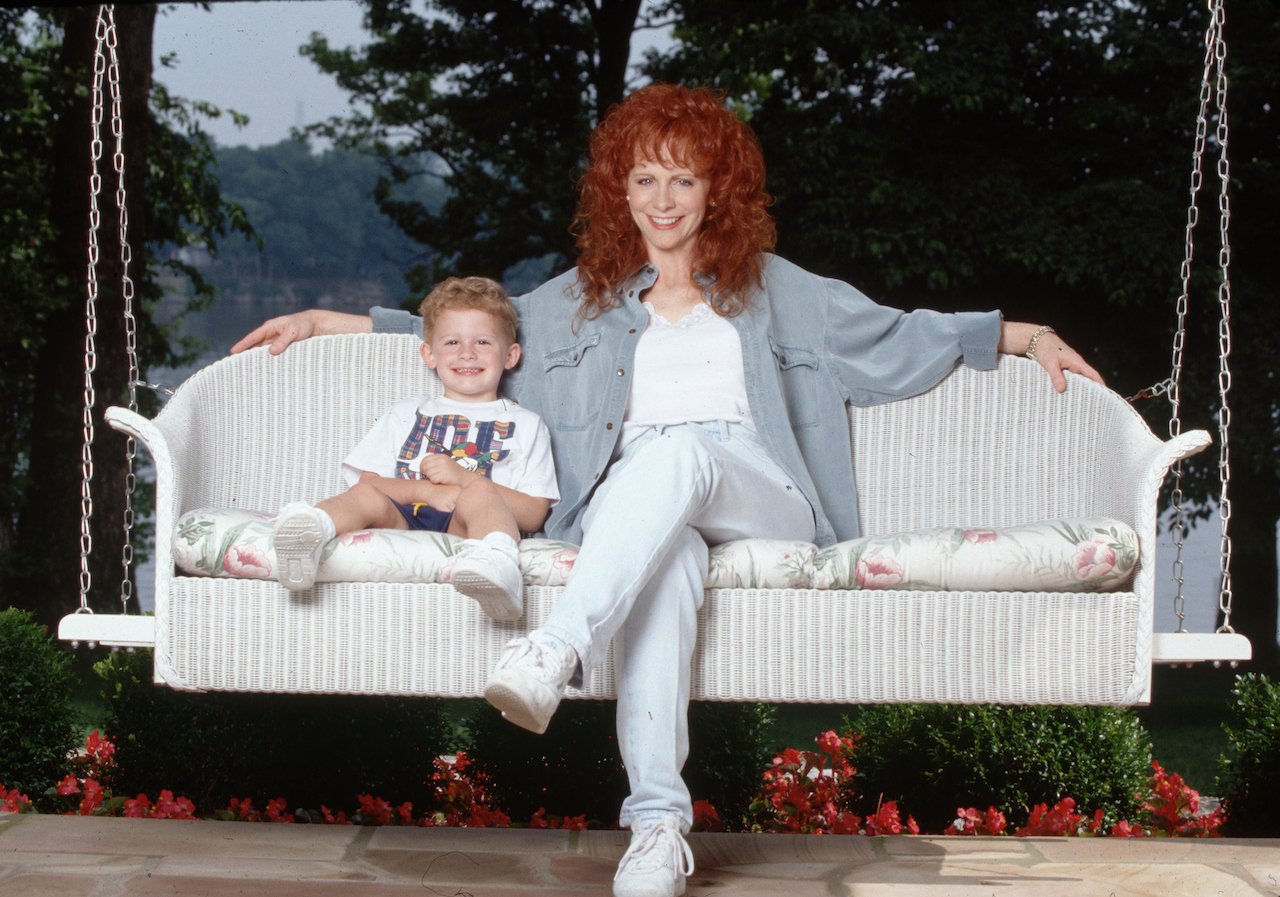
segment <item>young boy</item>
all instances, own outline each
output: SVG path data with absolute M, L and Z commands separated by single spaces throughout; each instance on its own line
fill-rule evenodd
M 424 321 L 423 360 L 443 381 L 443 397 L 398 400 L 342 462 L 348 490 L 314 506 L 300 502 L 284 506 L 275 521 L 273 535 L 278 581 L 290 590 L 311 588 L 323 546 L 338 535 L 365 528 L 421 529 L 451 533 L 467 539 L 454 565 L 451 583 L 458 591 L 475 599 L 493 620 L 511 621 L 522 615 L 522 582 L 518 561 L 519 533 L 539 531 L 558 493 L 548 431 L 539 416 L 497 395 L 500 378 L 521 358 L 516 337 L 516 311 L 501 286 L 485 277 L 445 279 L 424 299 L 419 309 Z

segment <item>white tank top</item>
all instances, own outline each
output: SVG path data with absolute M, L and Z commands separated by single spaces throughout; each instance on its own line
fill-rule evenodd
M 651 322 L 638 343 L 633 367 L 634 376 L 624 420 L 630 426 L 648 426 L 721 420 L 752 425 L 746 390 L 741 343 L 736 328 L 702 302 L 685 317 L 673 323 L 658 315 L 650 303 L 645 302 Z

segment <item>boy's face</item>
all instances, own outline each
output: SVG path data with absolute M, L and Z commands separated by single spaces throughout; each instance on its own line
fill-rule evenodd
M 437 314 L 430 340 L 422 343 L 421 352 L 424 362 L 436 371 L 443 384 L 445 397 L 456 400 L 475 402 L 492 401 L 498 399 L 498 386 L 503 373 L 519 362 L 520 345 L 508 341 L 495 317 L 487 312 L 476 309 L 446 309 Z

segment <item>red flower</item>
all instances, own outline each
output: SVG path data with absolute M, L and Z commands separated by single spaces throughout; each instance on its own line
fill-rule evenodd
M 371 825 L 386 825 L 392 822 L 392 809 L 389 803 L 383 799 L 366 794 L 362 794 L 357 797 L 360 806 L 359 813 L 362 824 Z
M 147 795 L 143 793 L 139 793 L 136 798 L 128 799 L 124 802 L 123 815 L 130 818 L 146 818 L 150 813 L 152 805 Z
M 345 825 L 349 825 L 353 824 L 344 811 L 340 811 L 335 815 L 325 806 L 321 804 L 321 811 L 327 824 Z
M 700 832 L 725 832 L 725 824 L 717 810 L 708 800 L 698 800 L 693 802 L 693 819 L 692 830 Z
M 82 798 L 77 809 L 79 815 L 91 815 L 101 806 L 105 799 L 104 790 L 98 781 L 92 778 L 88 778 L 84 780 Z
M 268 802 L 264 811 L 266 821 L 271 823 L 290 824 L 295 822 L 295 817 L 288 809 L 287 800 L 283 797 L 278 797 Z
M 74 775 L 68 774 L 58 785 L 56 789 L 56 793 L 61 796 L 68 796 L 78 794 L 81 790 L 79 782 Z

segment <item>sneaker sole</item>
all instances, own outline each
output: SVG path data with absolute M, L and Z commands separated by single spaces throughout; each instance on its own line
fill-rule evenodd
M 520 692 L 500 682 L 492 682 L 484 689 L 484 699 L 498 710 L 504 718 L 513 724 L 536 734 L 544 734 L 549 724 L 550 714 L 543 718 L 539 717 L 526 705 Z
M 500 585 L 481 575 L 464 571 L 454 572 L 451 581 L 452 586 L 461 594 L 476 601 L 488 617 L 497 622 L 512 622 L 520 619 L 523 612 L 521 597 L 510 597 Z
M 300 516 L 284 520 L 274 531 L 273 540 L 277 566 L 277 580 L 283 587 L 292 591 L 309 590 L 314 584 L 317 571 L 316 550 L 323 544 L 324 536 L 320 524 L 310 517 Z

